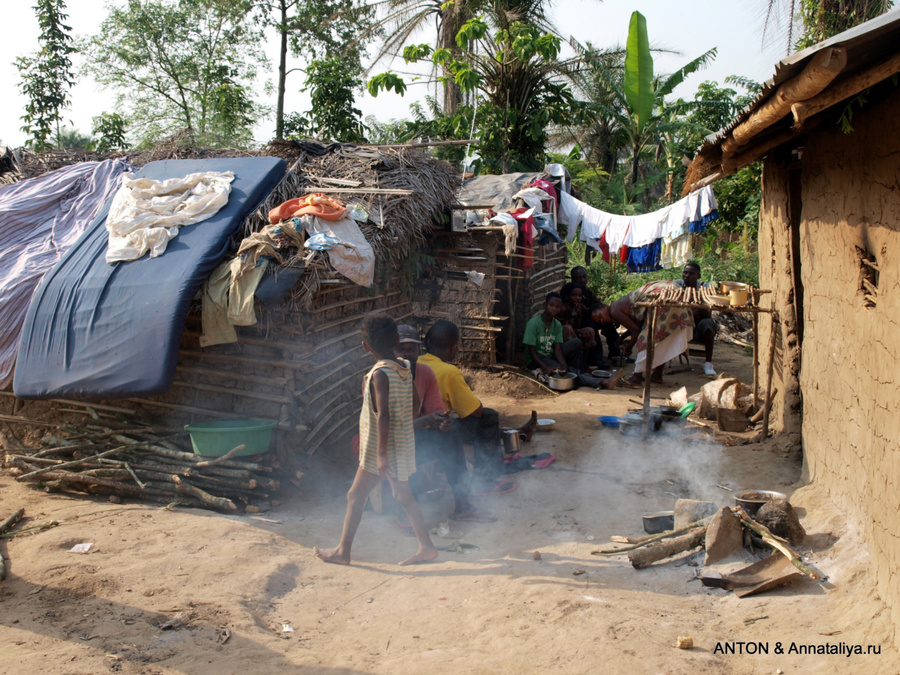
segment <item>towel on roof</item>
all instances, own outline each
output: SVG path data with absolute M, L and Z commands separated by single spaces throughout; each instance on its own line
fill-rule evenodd
M 270 223 L 274 223 L 305 215 L 309 215 L 330 221 L 338 221 L 347 217 L 349 213 L 342 201 L 329 197 L 322 193 L 314 193 L 286 201 L 270 211 L 268 216 Z
M 210 218 L 227 204 L 234 175 L 232 171 L 192 173 L 180 178 L 161 180 L 123 176 L 121 187 L 113 199 L 106 222 L 109 239 L 106 261 L 110 263 L 139 259 L 149 251 L 151 257 L 157 257 L 165 252 L 168 242 L 176 236 L 181 226 L 199 223 Z
M 336 271 L 361 286 L 371 287 L 373 283 L 375 258 L 373 249 L 354 220 L 348 217 L 335 221 L 329 221 L 310 215 L 303 215 L 299 220 L 309 235 L 327 234 L 341 242 L 328 251 L 329 261 Z

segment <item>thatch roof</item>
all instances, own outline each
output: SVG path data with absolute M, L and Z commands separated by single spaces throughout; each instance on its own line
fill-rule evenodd
M 462 179 L 449 164 L 414 149 L 343 144 L 326 145 L 315 141 L 274 141 L 260 150 L 244 150 L 229 148 L 200 148 L 184 144 L 186 137 L 176 135 L 152 149 L 133 153 L 100 153 L 70 150 L 50 151 L 38 153 L 22 148 L 10 150 L 0 157 L 0 184 L 9 184 L 77 163 L 125 156 L 138 168 L 153 161 L 168 159 L 202 159 L 220 157 L 277 156 L 288 161 L 289 171 L 260 207 L 246 219 L 235 243 L 235 251 L 240 239 L 268 225 L 267 212 L 283 202 L 306 193 L 309 187 L 334 188 L 351 183 L 354 190 L 410 190 L 412 195 L 395 195 L 372 193 L 328 193 L 348 204 L 361 204 L 369 214 L 369 221 L 362 226 L 363 234 L 372 245 L 379 265 L 388 265 L 394 270 L 404 263 L 410 252 L 420 247 L 442 219 L 448 206 L 457 200 Z M 298 306 L 309 307 L 322 281 L 336 277 L 327 256 L 318 253 L 294 290 L 293 299 Z
M 351 190 L 374 190 L 370 193 L 328 192 L 332 196 L 349 204 L 360 204 L 369 214 L 369 220 L 361 226 L 364 235 L 373 247 L 377 262 L 396 273 L 412 251 L 422 246 L 444 217 L 448 206 L 457 200 L 462 179 L 449 164 L 412 149 L 362 147 L 345 144 L 324 145 L 320 143 L 275 141 L 265 148 L 265 154 L 287 159 L 290 167 L 287 175 L 266 200 L 244 223 L 243 236 L 260 230 L 268 224 L 266 216 L 269 210 L 290 199 L 310 192 L 313 187 L 339 189 L 339 183 L 352 185 Z M 308 308 L 322 281 L 336 276 L 325 254 L 317 253 L 294 290 L 293 299 L 301 305 Z M 410 195 L 379 194 L 377 190 L 410 190 Z

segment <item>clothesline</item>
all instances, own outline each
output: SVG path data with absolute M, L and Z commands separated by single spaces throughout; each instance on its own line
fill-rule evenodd
M 717 202 L 711 186 L 705 186 L 672 204 L 647 214 L 632 216 L 613 214 L 595 208 L 566 193 L 560 194 L 559 223 L 568 225 L 567 240 L 571 242 L 580 231 L 580 240 L 596 250 L 617 256 L 625 249 L 629 250 L 626 260 L 632 272 L 649 272 L 662 267 L 669 268 L 685 264 L 691 258 L 690 234 L 705 231 L 709 222 L 718 217 Z

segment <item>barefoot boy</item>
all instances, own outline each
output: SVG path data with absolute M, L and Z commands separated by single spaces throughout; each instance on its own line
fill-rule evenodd
M 370 314 L 364 319 L 362 327 L 363 349 L 379 359 L 365 378 L 362 410 L 360 416 L 360 444 L 359 467 L 347 497 L 348 503 L 340 541 L 337 547 L 331 550 L 314 549 L 315 555 L 325 562 L 349 565 L 352 543 L 361 519 L 367 496 L 383 476 L 389 480 L 395 497 L 407 513 L 419 543 L 418 552 L 398 564 L 407 565 L 433 560 L 438 554 L 431 541 L 422 515 L 411 493 L 408 478 L 415 470 L 415 451 L 413 426 L 414 393 L 413 378 L 407 361 L 394 357 L 399 335 L 395 322 L 385 314 Z

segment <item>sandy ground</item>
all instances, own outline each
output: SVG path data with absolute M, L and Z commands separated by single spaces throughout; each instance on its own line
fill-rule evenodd
M 434 539 L 444 549 L 435 563 L 404 569 L 395 563 L 413 551 L 415 542 L 394 529 L 394 513 L 365 513 L 349 567 L 327 565 L 313 558 L 312 548 L 336 543 L 352 468 L 338 470 L 320 457 L 309 458 L 301 490 L 290 490 L 275 508 L 259 516 L 238 516 L 45 494 L 0 475 L 0 519 L 24 505 L 29 525 L 56 519 L 63 524 L 38 534 L 0 542 L 0 550 L 9 560 L 9 578 L 0 584 L 0 672 L 54 675 L 111 672 L 135 674 L 178 673 L 534 673 L 897 673 L 900 660 L 890 645 L 892 628 L 878 598 L 856 527 L 813 486 L 798 489 L 799 465 L 779 444 L 723 446 L 703 432 L 655 438 L 649 445 L 599 426 L 598 415 L 624 413 L 639 391 L 578 391 L 554 397 L 511 381 L 481 377 L 479 395 L 511 425 L 523 422 L 532 409 L 558 421 L 555 430 L 535 435 L 525 452 L 551 452 L 559 459 L 549 469 L 516 474 L 517 492 L 479 500 L 500 519 L 494 524 L 450 522 L 450 535 Z M 802 552 L 828 577 L 823 583 L 802 579 L 769 594 L 741 599 L 724 590 L 705 588 L 695 578 L 703 563 L 702 551 L 637 571 L 621 556 L 591 556 L 612 535 L 641 535 L 641 513 L 672 508 L 676 497 L 708 498 L 730 506 L 733 494 L 720 487 L 774 489 L 790 493 L 809 536 Z M 790 654 L 792 644 L 879 647 L 880 655 Z M 750 381 L 746 355 L 741 349 L 717 347 L 717 367 Z M 667 386 L 653 388 L 662 397 L 684 383 L 693 394 L 705 380 L 696 372 L 667 375 Z M 422 505 L 431 526 L 445 521 L 449 503 L 445 498 Z M 673 646 L 677 636 L 692 636 L 695 649 L 682 651 Z M 67 552 L 75 543 L 93 543 L 87 555 Z M 754 561 L 749 552 L 730 568 Z

